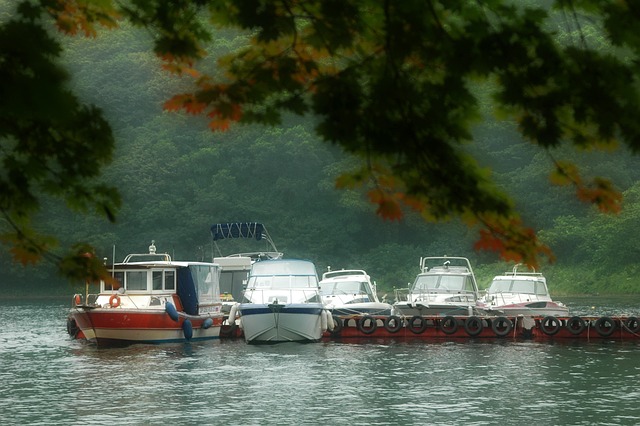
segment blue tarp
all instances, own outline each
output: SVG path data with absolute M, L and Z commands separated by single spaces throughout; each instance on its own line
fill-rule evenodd
M 222 223 L 211 225 L 211 233 L 214 241 L 231 238 L 254 238 L 257 240 L 262 240 L 264 228 L 263 224 L 255 222 L 235 222 L 231 223 Z

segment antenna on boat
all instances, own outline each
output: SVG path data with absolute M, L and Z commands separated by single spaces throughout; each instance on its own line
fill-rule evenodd
M 152 240 L 151 245 L 149 247 L 149 254 L 156 254 L 156 251 L 155 240 Z

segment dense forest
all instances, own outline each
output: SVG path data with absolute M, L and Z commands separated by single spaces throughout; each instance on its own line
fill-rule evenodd
M 203 118 L 163 111 L 162 106 L 170 94 L 180 90 L 182 81 L 163 72 L 145 32 L 126 27 L 100 34 L 96 39 L 64 38 L 65 62 L 71 72 L 73 88 L 85 102 L 100 107 L 111 124 L 117 141 L 116 157 L 103 178 L 120 190 L 124 202 L 115 224 L 108 224 L 101 218 L 73 213 L 56 200 L 49 200 L 38 221 L 39 228 L 61 236 L 61 243 L 87 241 L 100 249 L 99 257 L 120 260 L 128 253 L 145 251 L 153 239 L 159 251 L 170 253 L 175 259 L 210 259 L 215 253 L 208 228 L 214 223 L 229 221 L 257 221 L 265 224 L 278 249 L 288 257 L 311 259 L 321 273 L 328 268 L 365 268 L 376 282 L 381 293 L 389 293 L 413 280 L 422 256 L 465 256 L 471 259 L 481 287 L 486 287 L 493 275 L 512 268 L 494 253 L 474 250 L 477 231 L 457 222 L 430 224 L 412 213 L 399 222 L 383 221 L 360 189 L 336 189 L 336 177 L 353 165 L 353 159 L 339 148 L 321 142 L 316 135 L 314 117 L 288 117 L 283 124 L 273 127 L 254 125 L 235 125 L 225 132 L 211 132 Z M 584 175 L 611 177 L 625 198 L 620 215 L 604 215 L 577 200 L 570 188 L 551 185 L 549 178 L 549 153 L 521 140 L 514 123 L 487 118 L 474 129 L 475 142 L 467 148 L 507 192 L 513 195 L 523 218 L 553 250 L 557 261 L 542 266 L 553 294 L 640 293 L 637 256 L 640 246 L 635 239 L 640 220 L 640 158 L 628 152 L 554 152 L 554 156 L 566 158 L 581 164 Z M 79 283 L 69 283 L 54 274 L 49 264 L 25 267 L 13 263 L 3 247 L 1 262 L 3 295 L 70 294 Z M 246 41 L 242 34 L 219 33 L 210 53 L 212 58 L 243 46 Z M 218 244 L 224 254 L 257 249 L 255 241 L 224 241 Z

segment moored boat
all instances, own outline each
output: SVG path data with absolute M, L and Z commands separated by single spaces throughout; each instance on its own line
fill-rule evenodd
M 377 295 L 375 283 L 371 281 L 370 276 L 363 270 L 338 270 L 334 271 L 328 271 L 323 274 L 322 279 L 319 284 L 322 300 L 326 308 L 330 310 L 333 315 L 339 316 L 362 315 L 391 315 L 392 307 L 390 304 L 380 301 Z
M 477 304 L 479 297 L 479 291 L 475 276 L 468 259 L 463 257 L 423 257 L 420 261 L 420 272 L 409 289 L 396 289 L 396 301 L 393 306 L 396 314 L 407 317 L 465 315 L 481 315 L 485 313 Z
M 112 275 L 112 283 L 100 282 L 100 294 L 90 294 L 85 298 L 75 294 L 67 328 L 99 346 L 120 346 L 135 343 L 157 343 L 212 339 L 218 339 L 223 318 L 219 287 L 220 268 L 217 264 L 204 262 L 175 261 L 166 253 L 158 254 L 153 241 L 147 254 L 130 254 L 120 263 L 113 264 L 108 268 Z
M 317 342 L 327 328 L 331 317 L 324 308 L 319 291 L 318 280 L 315 265 L 310 261 L 290 259 L 278 259 L 255 262 L 252 266 L 244 295 L 244 301 L 237 306 L 245 340 L 249 343 L 270 343 L 296 341 L 301 342 Z
M 488 313 L 493 314 L 514 316 L 518 315 L 535 316 L 558 316 L 563 317 L 569 315 L 567 306 L 560 302 L 553 301 L 548 290 L 546 279 L 543 275 L 532 268 L 526 271 L 518 270 L 524 265 L 518 264 L 513 267 L 512 271 L 494 277 L 481 302 Z

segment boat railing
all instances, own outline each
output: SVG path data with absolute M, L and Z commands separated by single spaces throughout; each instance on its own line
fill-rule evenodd
M 405 302 L 409 301 L 410 288 L 401 288 L 399 289 L 394 289 L 395 301 L 398 302 Z
M 279 289 L 260 289 L 250 288 L 245 291 L 244 298 L 251 303 L 281 303 L 285 304 L 296 303 L 320 303 L 322 299 L 317 289 L 313 288 L 301 288 Z
M 517 293 L 502 292 L 498 293 L 487 294 L 490 303 L 497 305 L 503 305 L 513 303 L 531 302 L 540 301 L 549 301 L 550 298 L 548 296 L 529 293 L 530 294 L 521 293 Z

